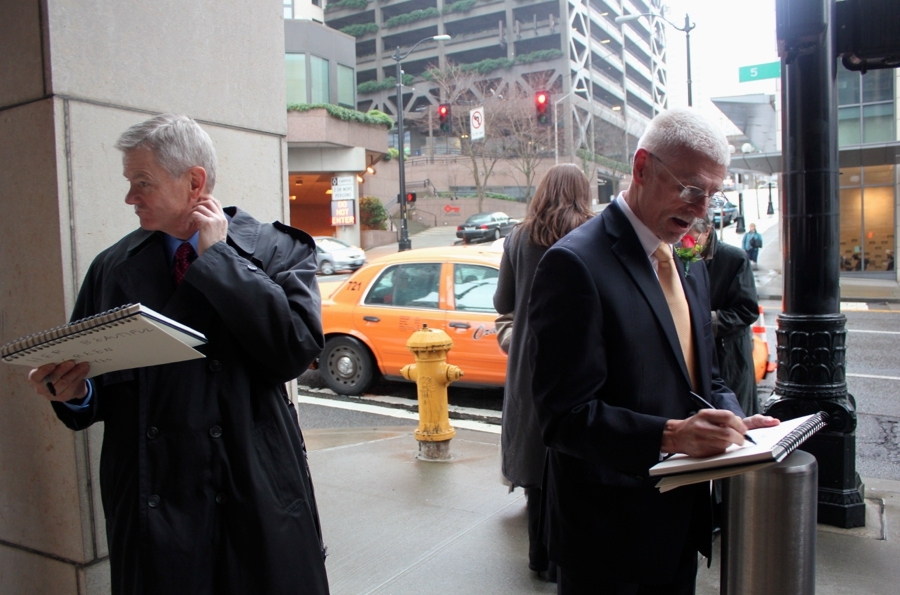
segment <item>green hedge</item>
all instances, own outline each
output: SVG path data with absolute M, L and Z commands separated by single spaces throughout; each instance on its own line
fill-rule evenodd
M 387 77 L 381 81 L 368 81 L 361 83 L 357 86 L 357 94 L 370 94 L 384 90 L 396 88 L 396 81 L 395 77 Z M 415 77 L 409 74 L 403 74 L 403 85 L 408 86 L 412 85 Z
M 378 25 L 374 23 L 369 23 L 365 24 L 356 24 L 347 26 L 340 29 L 340 31 L 357 38 L 376 31 L 379 29 Z
M 399 157 L 399 150 L 392 147 L 388 147 L 388 152 L 382 159 L 382 161 L 386 162 Z
M 468 13 L 477 4 L 478 0 L 459 0 L 444 7 L 443 12 L 444 14 L 455 13 Z
M 375 230 L 386 230 L 387 226 L 388 214 L 382 202 L 378 198 L 371 196 L 362 196 L 359 204 L 360 212 L 360 223 L 363 228 Z
M 565 55 L 561 50 L 555 49 L 543 50 L 517 56 L 515 60 L 518 63 L 526 64 L 544 60 L 556 59 Z
M 621 171 L 627 173 L 631 173 L 631 167 L 630 165 L 601 155 L 595 154 L 585 149 L 578 149 L 575 154 L 580 158 L 586 161 L 591 161 L 605 166 L 616 171 Z
M 315 109 L 325 109 L 328 114 L 333 117 L 345 121 L 351 121 L 369 125 L 378 125 L 383 126 L 389 130 L 394 127 L 394 120 L 389 116 L 378 110 L 371 110 L 367 113 L 363 113 L 358 111 L 330 104 L 289 104 L 287 107 L 288 111 L 292 111 L 303 112 Z
M 421 10 L 415 10 L 411 12 L 398 15 L 390 18 L 386 21 L 383 24 L 385 28 L 391 28 L 415 22 L 440 16 L 440 12 L 435 8 L 428 8 Z
M 460 65 L 460 69 L 464 72 L 475 72 L 484 75 L 502 68 L 508 70 L 517 63 L 526 64 L 544 60 L 556 59 L 565 55 L 561 50 L 543 50 L 520 55 L 513 60 L 502 58 L 485 59 L 474 63 Z M 421 75 L 427 80 L 432 81 L 442 73 L 439 69 L 429 69 Z
M 324 11 L 329 12 L 346 8 L 365 9 L 368 3 L 368 0 L 339 0 L 336 2 L 329 2 L 326 6 Z

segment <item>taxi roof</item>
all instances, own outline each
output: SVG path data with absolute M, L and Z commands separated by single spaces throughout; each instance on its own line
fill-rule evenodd
M 489 244 L 481 246 L 449 246 L 418 248 L 387 255 L 371 260 L 369 264 L 378 263 L 395 263 L 418 262 L 425 260 L 440 262 L 451 260 L 468 260 L 485 261 L 498 264 L 502 256 L 502 246 L 496 247 Z

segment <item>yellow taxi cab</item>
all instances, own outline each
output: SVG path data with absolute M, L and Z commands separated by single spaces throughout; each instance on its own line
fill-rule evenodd
M 464 372 L 463 378 L 455 384 L 486 386 L 502 386 L 505 382 L 507 357 L 500 349 L 496 339 L 495 320 L 498 315 L 493 305 L 493 296 L 497 285 L 502 251 L 492 247 L 453 246 L 410 250 L 378 258 L 365 265 L 341 284 L 320 283 L 325 346 L 318 360 L 318 368 L 328 386 L 338 394 L 357 395 L 366 390 L 379 375 L 400 380 L 400 368 L 415 361 L 406 344 L 413 332 L 424 327 L 446 331 L 454 343 L 448 355 L 448 363 L 459 366 Z

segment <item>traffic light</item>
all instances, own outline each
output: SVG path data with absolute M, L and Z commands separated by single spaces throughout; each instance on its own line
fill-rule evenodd
M 406 200 L 407 204 L 415 203 L 416 201 L 416 193 L 414 192 L 408 192 L 406 195 Z
M 451 132 L 451 109 L 450 104 L 440 104 L 438 108 L 439 128 L 441 132 Z
M 550 94 L 547 90 L 536 91 L 535 98 L 535 105 L 537 116 L 537 122 L 543 125 L 550 124 L 551 122 L 549 110 L 550 98 Z

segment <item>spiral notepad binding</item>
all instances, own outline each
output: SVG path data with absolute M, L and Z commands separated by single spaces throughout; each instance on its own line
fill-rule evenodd
M 829 418 L 829 414 L 825 412 L 819 412 L 793 430 L 778 442 L 777 447 L 781 451 L 775 454 L 776 461 L 782 461 L 786 456 L 794 451 L 812 435 L 822 429 L 827 425 Z
M 33 334 L 6 344 L 0 350 L 0 356 L 3 360 L 8 362 L 82 336 L 129 322 L 127 319 L 140 311 L 140 304 L 128 304 L 113 309 L 38 333 Z

